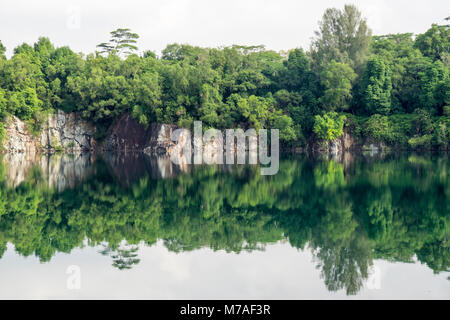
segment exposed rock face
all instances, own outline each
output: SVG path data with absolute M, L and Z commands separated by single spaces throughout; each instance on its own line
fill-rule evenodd
M 3 146 L 6 152 L 11 153 L 21 153 L 34 154 L 38 152 L 40 148 L 37 138 L 29 134 L 27 130 L 24 122 L 14 116 L 13 118 L 9 119 L 8 120 L 5 126 L 7 137 L 5 142 Z
M 38 136 L 34 136 L 27 131 L 25 123 L 16 117 L 13 117 L 8 120 L 5 128 L 7 132 L 7 140 L 3 147 L 7 153 L 22 153 L 33 154 L 43 152 L 52 153 L 58 150 L 63 150 L 67 152 L 78 153 L 84 151 L 94 150 L 96 145 L 94 138 L 95 130 L 93 126 L 82 120 L 74 113 L 67 114 L 59 110 L 54 114 L 49 115 L 46 123 L 44 123 L 43 128 Z
M 192 152 L 197 158 L 201 155 L 195 154 L 201 144 L 202 160 L 207 163 L 222 163 L 223 152 L 226 146 L 226 133 L 221 131 L 222 140 L 213 135 L 206 141 L 200 141 L 198 137 L 191 136 L 190 131 L 180 131 L 177 142 L 172 141 L 172 135 L 178 127 L 174 125 L 152 123 L 145 127 L 140 124 L 128 113 L 123 114 L 110 129 L 107 138 L 100 144 L 95 141 L 95 128 L 90 123 L 83 120 L 75 113 L 66 114 L 59 109 L 55 114 L 49 115 L 44 127 L 38 136 L 34 136 L 27 132 L 26 123 L 15 117 L 11 117 L 5 127 L 8 138 L 3 147 L 5 153 L 25 153 L 29 154 L 44 153 L 53 153 L 57 150 L 75 154 L 86 151 L 108 151 L 125 153 L 132 152 L 143 152 L 149 155 L 166 155 L 178 159 L 177 165 L 188 164 L 192 159 L 185 159 L 186 149 L 191 148 Z M 313 151 L 338 154 L 348 151 L 365 149 L 375 152 L 379 150 L 383 150 L 385 146 L 375 143 L 357 141 L 346 129 L 344 135 L 334 141 L 322 145 L 311 139 L 309 145 Z M 249 151 L 248 144 L 240 148 L 234 143 L 231 147 L 233 153 L 240 154 L 247 153 L 257 155 L 258 148 Z M 303 152 L 302 148 L 297 152 Z
M 112 128 L 110 133 L 103 145 L 103 150 L 107 151 L 122 152 L 126 153 L 129 152 L 142 151 L 149 155 L 160 155 L 172 156 L 179 166 L 189 162 L 185 157 L 185 152 L 186 148 L 191 148 L 191 153 L 195 152 L 197 146 L 199 146 L 200 141 L 196 141 L 191 135 L 188 130 L 180 130 L 175 143 L 172 139 L 175 130 L 179 129 L 177 126 L 164 124 L 149 124 L 147 128 L 141 125 L 134 119 L 127 113 L 122 115 Z M 215 162 L 224 153 L 217 150 L 223 150 L 223 142 L 213 137 L 202 145 L 202 153 L 208 155 L 208 161 Z
M 70 153 L 77 153 L 88 151 L 139 152 L 144 152 L 150 155 L 180 155 L 180 165 L 183 161 L 181 157 L 184 150 L 191 141 L 190 133 L 185 130 L 180 132 L 177 143 L 171 140 L 174 130 L 178 129 L 176 125 L 158 124 L 153 123 L 145 127 L 140 124 L 127 113 L 123 114 L 115 124 L 110 129 L 110 133 L 100 146 L 94 139 L 95 129 L 92 125 L 78 117 L 76 113 L 67 114 L 59 110 L 55 114 L 49 115 L 44 127 L 38 136 L 34 136 L 27 131 L 25 122 L 15 117 L 10 118 L 6 126 L 8 138 L 4 146 L 5 153 L 24 153 L 28 154 L 45 153 L 53 153 L 58 150 Z M 221 153 L 215 151 L 223 148 L 222 142 L 213 138 L 203 145 L 203 151 L 213 158 L 220 157 Z M 192 152 L 199 142 L 195 140 L 191 146 Z
M 336 155 L 344 153 L 342 152 L 357 150 L 361 148 L 360 143 L 350 134 L 348 130 L 345 129 L 343 135 L 339 138 L 324 144 L 319 144 L 315 143 L 312 147 L 313 151 L 330 153 L 332 155 Z
M 145 150 L 149 153 L 164 154 L 175 145 L 171 140 L 172 133 L 176 126 L 163 124 L 151 124 L 146 128 L 140 124 L 128 114 L 124 113 L 119 119 L 115 125 L 111 128 L 111 132 L 103 144 L 103 149 L 107 151 L 126 152 L 141 151 Z
M 333 141 L 330 143 L 330 147 L 329 149 L 331 154 L 337 154 L 342 153 L 346 151 L 350 151 L 359 148 L 359 146 L 355 139 L 348 131 L 349 130 L 345 130 L 343 135 L 338 139 Z
M 65 150 L 70 151 L 77 152 L 94 150 L 96 144 L 94 139 L 95 129 L 93 126 L 79 118 L 76 113 L 67 114 L 60 110 L 58 110 L 56 114 L 48 116 L 48 123 L 42 132 L 40 138 L 41 146 L 47 149 L 53 149 L 60 146 Z
M 388 149 L 386 145 L 384 143 L 375 141 L 371 139 L 367 139 L 362 146 L 362 150 L 367 151 L 368 151 L 372 154 L 376 154 L 387 150 Z

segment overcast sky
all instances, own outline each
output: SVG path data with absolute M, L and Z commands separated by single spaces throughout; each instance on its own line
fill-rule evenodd
M 0 299 L 446 299 L 450 299 L 450 289 L 445 272 L 435 275 L 426 265 L 419 263 L 404 263 L 375 260 L 371 273 L 374 277 L 374 282 L 367 281 L 357 296 L 346 296 L 344 289 L 334 293 L 328 291 L 310 249 L 301 250 L 291 247 L 287 242 L 266 245 L 264 251 L 243 251 L 239 254 L 213 250 L 205 248 L 177 253 L 168 251 L 161 240 L 152 247 L 141 245 L 138 254 L 141 262 L 130 270 L 119 270 L 111 266 L 111 258 L 100 254 L 101 247 L 92 248 L 87 246 L 82 249 L 73 249 L 70 254 L 56 253 L 49 263 L 41 263 L 36 256 L 23 257 L 17 254 L 10 243 L 0 262 Z M 80 273 L 80 290 L 67 290 L 67 281 L 71 274 L 67 272 L 69 266 L 78 266 Z
M 148 1 L 128 0 L 124 1 L 108 0 L 42 0 L 38 1 L 14 0 L 0 0 L 0 39 L 8 49 L 8 57 L 12 52 L 13 48 L 23 42 L 34 43 L 39 36 L 48 36 L 57 46 L 68 45 L 74 50 L 87 53 L 95 51 L 96 44 L 109 40 L 109 32 L 118 27 L 128 27 L 140 35 L 139 46 L 141 50 L 149 49 L 158 52 L 168 44 L 174 42 L 213 47 L 224 45 L 239 44 L 251 45 L 264 44 L 268 49 L 285 50 L 297 47 L 308 48 L 312 36 L 325 9 L 329 7 L 341 8 L 347 3 L 355 3 L 367 18 L 370 26 L 376 34 L 399 33 L 407 32 L 422 33 L 433 23 L 445 23 L 444 18 L 450 15 L 450 0 L 317 0 L 154 0 Z

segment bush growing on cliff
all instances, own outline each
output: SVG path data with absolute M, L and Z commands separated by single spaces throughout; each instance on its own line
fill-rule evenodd
M 428 134 L 432 133 L 433 129 L 433 124 L 432 120 L 431 115 L 427 110 L 421 109 L 416 109 L 414 112 L 414 117 L 412 123 L 413 126 L 416 134 Z
M 346 118 L 346 115 L 340 115 L 335 112 L 329 112 L 322 115 L 324 116 L 318 115 L 315 116 L 315 122 L 313 130 L 319 139 L 323 141 L 331 141 L 336 139 L 343 135 L 343 130 Z
M 425 134 L 427 135 L 419 136 L 415 137 L 408 140 L 409 145 L 414 149 L 430 149 L 433 137 L 433 136 L 429 134 Z
M 1 87 L 0 90 L 0 121 L 4 119 L 4 118 L 7 114 L 7 100 L 5 96 L 5 92 Z
M 41 109 L 42 103 L 39 99 L 36 92 L 33 88 L 25 88 L 24 90 L 12 93 L 9 97 L 7 105 L 7 109 L 10 114 L 17 116 L 21 119 L 25 120 L 29 120 L 33 118 Z
M 433 144 L 438 148 L 444 150 L 448 150 L 450 143 L 450 131 L 445 123 L 441 122 L 440 121 L 434 131 L 433 140 Z
M 48 112 L 45 112 L 39 111 L 35 113 L 33 117 L 25 121 L 26 128 L 29 133 L 35 137 L 39 136 L 42 130 L 47 119 Z
M 3 147 L 3 143 L 7 137 L 7 133 L 5 127 L 4 129 L 4 125 L 0 120 L 0 151 L 2 151 Z
M 280 111 L 278 114 L 275 114 L 275 118 L 273 122 L 272 127 L 280 130 L 279 132 L 280 136 L 279 137 L 281 141 L 288 142 L 293 141 L 297 139 L 297 136 L 301 134 L 301 128 L 299 127 L 298 126 L 295 130 L 294 127 L 293 121 L 289 116 L 285 115 L 282 115 Z
M 392 140 L 392 134 L 389 122 L 389 118 L 387 116 L 383 116 L 378 114 L 375 114 L 366 121 L 365 126 L 364 132 L 365 136 L 372 138 L 377 141 L 382 142 L 387 142 Z
M 434 148 L 447 150 L 450 137 L 447 127 L 450 120 L 445 121 L 437 117 L 433 118 L 426 110 L 419 109 L 413 114 L 408 114 L 387 116 L 375 115 L 366 120 L 362 120 L 360 127 L 363 132 L 362 136 L 371 138 L 378 142 L 382 142 L 402 148 L 423 149 L 429 150 Z

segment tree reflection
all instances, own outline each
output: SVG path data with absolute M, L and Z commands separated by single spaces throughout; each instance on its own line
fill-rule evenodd
M 135 265 L 137 265 L 140 261 L 137 253 L 140 248 L 136 245 L 131 245 L 123 241 L 116 249 L 112 248 L 107 244 L 102 244 L 103 248 L 99 251 L 102 255 L 111 257 L 113 262 L 112 266 L 120 270 L 126 270 L 130 269 Z
M 358 293 L 366 281 L 374 259 L 384 259 L 410 262 L 416 257 L 436 273 L 450 271 L 449 220 L 449 166 L 447 157 L 389 157 L 375 160 L 362 158 L 343 165 L 334 161 L 303 158 L 299 160 L 288 159 L 281 161 L 279 174 L 269 177 L 260 175 L 258 168 L 250 166 L 195 166 L 190 171 L 163 179 L 151 173 L 153 160 L 141 165 L 143 172 L 135 172 L 131 175 L 119 172 L 127 168 L 126 163 L 115 169 L 98 159 L 89 170 L 96 173 L 64 190 L 44 183 L 49 180 L 34 167 L 19 185 L 11 185 L 4 179 L 0 186 L 0 258 L 5 251 L 7 242 L 13 243 L 17 252 L 25 256 L 36 255 L 43 262 L 50 261 L 56 252 L 68 252 L 83 245 L 86 238 L 91 246 L 103 245 L 101 253 L 111 258 L 113 267 L 126 271 L 139 263 L 137 243 L 152 245 L 160 239 L 169 250 L 176 252 L 195 250 L 203 247 L 230 252 L 261 250 L 267 245 L 286 238 L 295 248 L 311 247 L 315 262 L 329 291 L 345 290 L 349 295 Z M 5 168 L 0 166 L 0 173 L 5 174 Z M 126 177 L 126 183 L 121 182 L 121 177 Z

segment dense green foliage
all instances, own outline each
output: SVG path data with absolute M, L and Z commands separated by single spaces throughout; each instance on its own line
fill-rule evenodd
M 370 114 L 377 114 L 388 115 L 391 110 L 391 94 L 392 86 L 389 66 L 381 58 L 373 57 L 367 62 L 367 66 L 363 76 L 362 84 L 362 90 L 363 104 L 365 108 L 365 113 Z
M 14 49 L 14 55 L 6 60 L 4 46 L 0 44 L 0 118 L 13 115 L 34 123 L 39 129 L 40 114 L 49 110 L 77 111 L 86 119 L 95 123 L 101 137 L 122 112 L 130 112 L 143 126 L 153 122 L 173 123 L 186 128 L 196 120 L 202 120 L 206 126 L 220 129 L 233 127 L 280 128 L 282 140 L 291 145 L 305 144 L 313 132 L 315 121 L 326 112 L 343 112 L 361 117 L 380 115 L 388 117 L 387 122 L 394 122 L 397 115 L 413 115 L 417 108 L 428 112 L 432 118 L 432 130 L 426 133 L 436 142 L 441 138 L 440 149 L 448 144 L 448 113 L 450 102 L 449 59 L 449 26 L 433 25 L 429 30 L 415 38 L 412 34 L 373 36 L 365 20 L 355 6 L 347 5 L 343 10 L 333 9 L 326 10 L 310 49 L 306 52 L 302 49 L 293 49 L 284 54 L 268 50 L 263 46 L 234 46 L 218 48 L 203 48 L 182 44 L 170 44 L 162 52 L 160 57 L 148 50 L 139 55 L 137 45 L 138 35 L 123 27 L 112 32 L 110 41 L 99 45 L 100 51 L 86 56 L 74 53 L 69 47 L 55 48 L 47 38 L 41 38 L 33 46 L 23 44 Z M 385 142 L 407 146 L 410 139 L 423 141 L 429 138 L 411 130 L 389 138 Z M 372 137 L 387 137 L 392 133 L 382 131 Z M 402 118 L 413 120 L 414 116 Z
M 339 116 L 336 112 L 329 112 L 322 116 L 316 115 L 314 127 L 313 131 L 319 138 L 324 141 L 331 141 L 336 139 L 343 134 L 344 123 L 346 118 L 343 114 Z
M 8 161 L 0 166 L 1 179 L 0 190 L 0 258 L 9 241 L 18 253 L 25 256 L 35 255 L 43 262 L 48 261 L 58 252 L 68 252 L 83 245 L 86 238 L 90 246 L 105 245 L 103 252 L 113 258 L 113 265 L 121 269 L 126 269 L 139 262 L 135 246 L 141 242 L 151 246 L 160 238 L 169 250 L 179 252 L 205 247 L 239 253 L 243 250 L 259 250 L 267 244 L 286 238 L 296 248 L 311 248 L 329 291 L 344 289 L 350 294 L 358 293 L 374 259 L 385 259 L 410 263 L 415 257 L 437 273 L 450 271 L 450 249 L 448 239 L 450 235 L 450 167 L 447 157 L 412 156 L 406 157 L 390 156 L 384 159 L 362 158 L 347 161 L 345 166 L 339 162 L 319 159 L 281 160 L 279 173 L 274 176 L 261 176 L 256 166 L 237 166 L 230 168 L 215 166 L 195 166 L 190 173 L 163 179 L 153 177 L 161 164 L 147 157 L 99 161 L 86 170 L 84 182 L 72 176 L 73 181 L 67 180 L 65 189 L 60 185 L 49 185 L 45 173 L 36 167 L 29 170 L 24 181 L 14 187 L 5 172 L 15 172 L 14 167 L 7 171 Z M 127 246 L 120 245 L 125 239 Z M 64 164 L 71 164 L 66 158 Z

